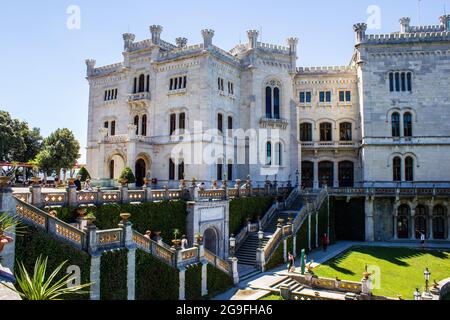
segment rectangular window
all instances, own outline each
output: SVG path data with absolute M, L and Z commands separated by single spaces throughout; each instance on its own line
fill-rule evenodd
M 319 101 L 323 103 L 324 101 L 325 103 L 325 92 L 321 91 L 319 94 Z
M 351 91 L 347 91 L 345 92 L 346 98 L 346 102 L 351 102 Z
M 406 91 L 406 77 L 405 73 L 401 73 L 401 91 L 404 91 L 402 92 Z
M 229 181 L 233 181 L 233 164 L 228 164 L 227 173 L 227 180 Z
M 115 135 L 116 123 L 117 122 L 113 121 L 111 123 L 111 136 L 114 136 Z
M 183 88 L 186 89 L 187 87 L 187 76 L 184 76 L 183 79 Z
M 407 89 L 410 93 L 412 90 L 412 75 L 409 71 L 407 74 Z
M 170 117 L 170 135 L 173 135 L 176 130 L 176 114 L 171 114 Z
M 184 180 L 185 176 L 185 167 L 184 162 L 181 162 L 178 166 L 178 180 Z
M 217 164 L 217 180 L 221 181 L 223 178 L 223 164 Z
M 400 90 L 400 75 L 397 71 L 395 74 L 395 91 L 399 92 Z
M 389 82 L 390 88 L 390 92 L 394 92 L 394 75 L 395 74 L 391 73 L 389 75 Z
M 185 113 L 181 113 L 179 116 L 179 128 L 180 130 L 184 130 L 185 129 L 185 125 L 186 119 Z
M 173 160 L 171 158 L 169 161 L 169 180 L 175 180 L 175 164 Z
M 304 92 L 300 92 L 300 103 L 305 103 L 306 101 L 306 93 Z
M 341 102 L 345 102 L 345 93 L 344 91 L 340 91 L 339 94 L 339 101 Z
M 327 91 L 326 94 L 326 102 L 331 102 L 331 91 Z
M 222 114 L 218 114 L 218 125 L 217 127 L 219 132 L 222 133 L 223 131 L 223 116 Z

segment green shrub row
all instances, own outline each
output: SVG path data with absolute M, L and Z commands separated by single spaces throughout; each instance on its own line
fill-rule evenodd
M 172 267 L 168 266 L 150 254 L 138 249 L 136 252 L 136 300 L 178 300 L 179 296 L 179 274 L 177 269 Z
M 34 227 L 28 226 L 24 226 L 25 235 L 16 237 L 15 248 L 15 254 L 16 260 L 23 263 L 29 274 L 33 275 L 34 266 L 36 261 L 39 256 L 48 257 L 47 272 L 47 276 L 57 268 L 62 262 L 67 261 L 64 268 L 60 272 L 56 278 L 59 279 L 64 276 L 68 266 L 79 266 L 81 273 L 81 284 L 85 284 L 90 282 L 90 257 L 87 253 L 73 247 L 73 246 L 55 238 L 51 235 Z M 65 300 L 89 300 L 89 293 L 85 293 L 81 295 L 73 295 L 62 297 Z M 88 288 L 83 291 L 88 291 Z
M 232 277 L 228 274 L 208 264 L 207 269 L 207 280 L 208 296 L 213 297 L 226 291 L 234 286 Z
M 230 233 L 237 234 L 246 224 L 249 218 L 254 222 L 258 221 L 258 217 L 263 217 L 273 204 L 274 198 L 270 196 L 261 197 L 257 197 L 241 198 L 230 200 L 230 220 L 229 225 L 230 229 Z
M 100 292 L 101 300 L 127 300 L 128 296 L 127 281 L 127 258 L 128 250 L 115 250 L 113 251 L 106 251 L 102 253 L 100 268 Z
M 185 274 L 185 294 L 186 300 L 202 300 L 201 293 L 201 288 L 202 264 L 196 264 L 191 266 L 187 267 Z

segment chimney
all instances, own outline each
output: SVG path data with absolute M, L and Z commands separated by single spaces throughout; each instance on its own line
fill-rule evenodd
M 160 44 L 161 34 L 163 30 L 163 27 L 159 25 L 152 25 L 151 27 L 150 25 L 150 30 L 152 37 L 152 43 L 156 45 L 158 45 Z
M 249 39 L 249 49 L 256 49 L 257 47 L 257 45 L 259 33 L 257 30 L 250 30 L 246 32 L 248 33 L 247 34 Z
M 178 47 L 179 48 L 183 48 L 187 46 L 187 42 L 188 40 L 187 38 L 179 37 L 180 38 L 176 38 L 176 40 L 175 40 Z
M 96 60 L 92 59 L 87 59 L 85 61 L 87 68 L 87 76 L 89 77 L 93 75 L 94 75 L 95 66 L 96 64 Z
M 446 31 L 450 31 L 450 14 L 448 14 L 440 17 L 441 30 L 442 29 Z
M 361 43 L 365 40 L 366 36 L 367 24 L 365 23 L 358 23 L 353 26 L 354 30 L 356 34 L 356 42 L 357 44 Z
M 135 35 L 131 33 L 125 33 L 124 35 L 123 33 L 124 47 L 124 51 L 128 51 L 135 39 Z
M 400 32 L 401 34 L 408 33 L 410 30 L 410 23 L 411 19 L 408 17 L 404 17 L 402 18 L 401 18 L 399 22 L 400 22 Z
M 204 41 L 204 47 L 205 49 L 209 48 L 212 44 L 212 40 L 214 36 L 215 33 L 214 30 L 210 29 L 205 29 L 201 31 Z

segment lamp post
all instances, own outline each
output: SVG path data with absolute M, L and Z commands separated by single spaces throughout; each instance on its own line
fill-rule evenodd
M 264 233 L 261 229 L 258 233 L 259 245 L 259 246 L 262 250 L 263 246 Z
M 414 297 L 414 301 L 415 299 L 416 301 L 420 300 L 421 295 L 418 288 L 417 287 L 414 293 L 413 292 Z
M 431 273 L 428 268 L 429 267 L 427 267 L 424 272 L 425 286 L 426 284 L 425 291 L 427 293 L 429 293 L 429 282 L 431 274 Z
M 230 252 L 231 259 L 232 258 L 234 258 L 235 254 L 236 240 L 233 234 L 232 234 L 229 240 Z

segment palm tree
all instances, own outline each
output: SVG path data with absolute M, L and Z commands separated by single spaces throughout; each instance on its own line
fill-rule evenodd
M 67 262 L 67 261 L 62 262 L 46 279 L 48 256 L 44 260 L 41 255 L 36 261 L 34 268 L 34 272 L 32 277 L 30 276 L 23 263 L 18 262 L 18 272 L 16 272 L 17 289 L 3 283 L 5 286 L 19 294 L 24 300 L 63 300 L 61 296 L 73 294 L 83 294 L 88 292 L 81 290 L 92 285 L 92 283 L 70 287 L 66 284 L 74 278 L 71 274 L 67 274 L 58 279 L 55 278 Z

